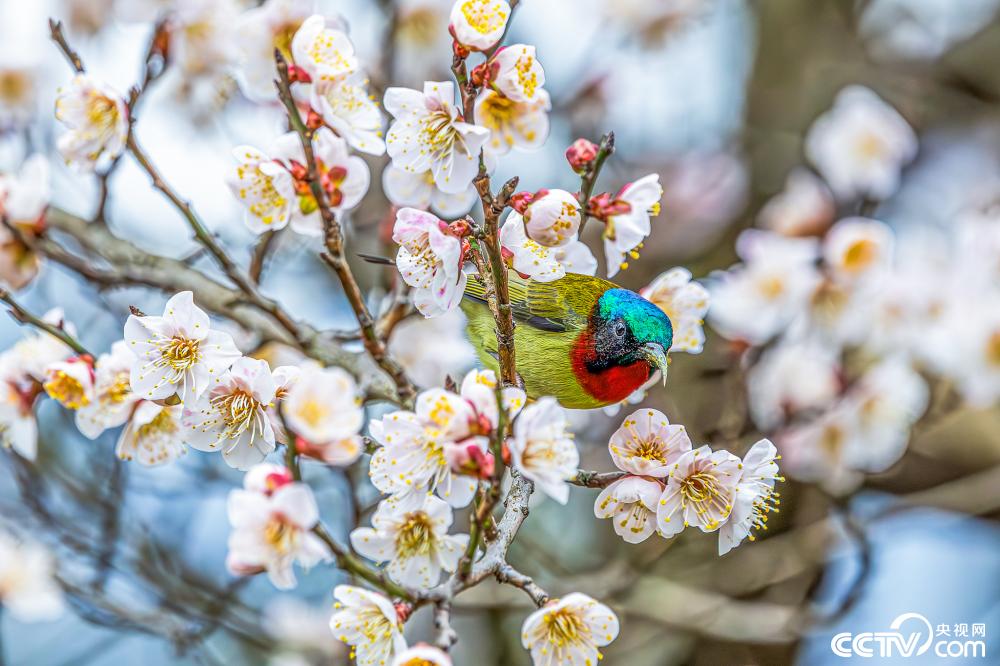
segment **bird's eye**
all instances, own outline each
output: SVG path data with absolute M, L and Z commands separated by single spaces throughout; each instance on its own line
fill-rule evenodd
M 620 338 L 624 337 L 626 333 L 626 327 L 624 322 L 620 321 L 615 324 L 614 331 L 615 335 Z

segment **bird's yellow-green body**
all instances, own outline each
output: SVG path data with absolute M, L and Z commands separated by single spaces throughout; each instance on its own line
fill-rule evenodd
M 515 318 L 515 354 L 517 371 L 530 397 L 555 396 L 564 407 L 584 409 L 600 407 L 623 400 L 645 382 L 656 368 L 666 371 L 666 354 L 672 341 L 672 330 L 669 320 L 661 310 L 638 295 L 598 277 L 570 274 L 556 281 L 544 283 L 522 279 L 511 271 L 509 279 L 511 303 Z M 485 367 L 497 369 L 497 343 L 494 318 L 486 304 L 483 286 L 473 277 L 468 284 L 462 308 L 468 319 L 467 333 Z

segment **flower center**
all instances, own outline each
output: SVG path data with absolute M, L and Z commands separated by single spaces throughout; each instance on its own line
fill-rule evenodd
M 418 657 L 413 659 L 408 660 L 400 665 L 402 666 L 437 666 L 435 663 Z
M 91 91 L 87 106 L 87 117 L 90 124 L 98 128 L 106 130 L 110 130 L 114 127 L 118 120 L 119 114 L 118 108 L 114 100 L 104 95 Z
M 70 409 L 78 409 L 89 404 L 90 401 L 81 382 L 71 375 L 62 370 L 58 370 L 44 383 L 44 389 L 51 397 Z
M 297 408 L 296 413 L 300 419 L 312 427 L 316 427 L 329 415 L 329 409 L 325 406 L 314 400 L 308 400 Z
M 430 154 L 431 160 L 436 162 L 449 158 L 456 147 L 464 149 L 464 143 L 458 131 L 453 124 L 451 116 L 446 110 L 442 109 L 426 115 L 421 121 L 420 139 Z
M 666 462 L 666 457 L 662 446 L 655 440 L 640 441 L 632 451 L 632 456 L 651 461 L 656 461 L 662 463 Z
M 519 83 L 525 96 L 530 99 L 534 97 L 538 84 L 537 74 L 532 69 L 534 62 L 534 57 L 523 55 L 518 60 L 515 66 Z
M 589 630 L 578 615 L 565 608 L 561 608 L 546 614 L 544 618 L 547 642 L 559 647 L 581 643 L 585 635 L 589 634 Z
M 502 27 L 507 17 L 502 10 L 503 4 L 495 5 L 489 0 L 468 0 L 462 4 L 461 12 L 471 28 L 482 34 L 490 33 Z
M 29 96 L 31 89 L 29 80 L 24 71 L 14 70 L 6 70 L 0 73 L 0 99 L 5 100 L 9 104 L 17 104 L 22 102 Z
M 216 396 L 211 399 L 213 406 L 219 411 L 226 426 L 226 437 L 232 439 L 251 428 L 254 435 L 263 431 L 263 423 L 260 415 L 261 405 L 253 396 L 241 389 L 237 389 L 232 392 Z
M 276 211 L 281 211 L 288 204 L 287 199 L 274 187 L 274 179 L 260 170 L 259 165 L 239 165 L 237 169 L 237 175 L 242 183 L 249 173 L 249 182 L 242 185 L 239 190 L 240 199 L 246 200 L 249 196 L 250 203 L 248 207 L 249 212 L 260 220 L 264 225 L 271 225 L 274 221 Z
M 884 152 L 884 143 L 880 137 L 872 133 L 865 133 L 858 140 L 856 146 L 861 157 L 871 160 L 882 156 Z
M 759 291 L 764 298 L 768 300 L 776 300 L 785 292 L 785 285 L 779 276 L 770 276 L 756 282 Z
M 406 558 L 418 555 L 425 555 L 430 552 L 434 543 L 434 537 L 432 523 L 428 515 L 423 510 L 405 514 L 403 524 L 397 533 L 395 542 L 397 557 Z
M 125 401 L 131 392 L 130 375 L 129 371 L 123 371 L 116 374 L 114 381 L 111 385 L 105 392 L 103 397 L 105 401 L 115 404 L 120 404 Z
M 713 475 L 703 472 L 697 472 L 684 479 L 681 484 L 681 492 L 684 498 L 692 502 L 699 503 L 706 502 L 721 496 L 718 479 Z
M 161 435 L 170 435 L 174 433 L 178 430 L 178 426 L 168 409 L 162 409 L 159 414 L 148 423 L 139 427 L 138 432 L 138 438 L 141 439 L 152 436 Z
M 161 357 L 158 364 L 168 366 L 179 374 L 184 373 L 199 362 L 200 357 L 199 341 L 177 337 L 173 337 L 161 349 Z
M 877 247 L 875 243 L 868 239 L 860 239 L 850 245 L 847 249 L 843 257 L 843 266 L 845 270 L 854 273 L 860 272 L 872 264 L 877 255 Z
M 1000 369 L 1000 330 L 995 330 L 988 339 L 986 347 L 986 356 L 989 364 Z
M 264 536 L 266 543 L 270 545 L 274 550 L 281 554 L 286 554 L 293 551 L 298 541 L 298 530 L 292 525 L 286 522 L 282 516 L 275 516 L 267 524 L 264 531 Z

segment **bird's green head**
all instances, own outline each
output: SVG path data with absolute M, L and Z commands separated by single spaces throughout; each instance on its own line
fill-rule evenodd
M 607 367 L 615 365 L 630 365 L 640 360 L 648 362 L 652 369 L 659 369 L 666 377 L 667 367 L 667 354 L 673 342 L 673 333 L 671 321 L 662 310 L 636 293 L 622 288 L 608 289 L 599 299 L 592 314 L 592 335 L 598 364 Z

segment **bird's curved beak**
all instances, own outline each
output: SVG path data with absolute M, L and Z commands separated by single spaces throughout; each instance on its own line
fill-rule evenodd
M 651 342 L 643 345 L 638 349 L 638 353 L 650 363 L 650 365 L 660 370 L 665 385 L 669 364 L 666 354 L 661 345 Z

